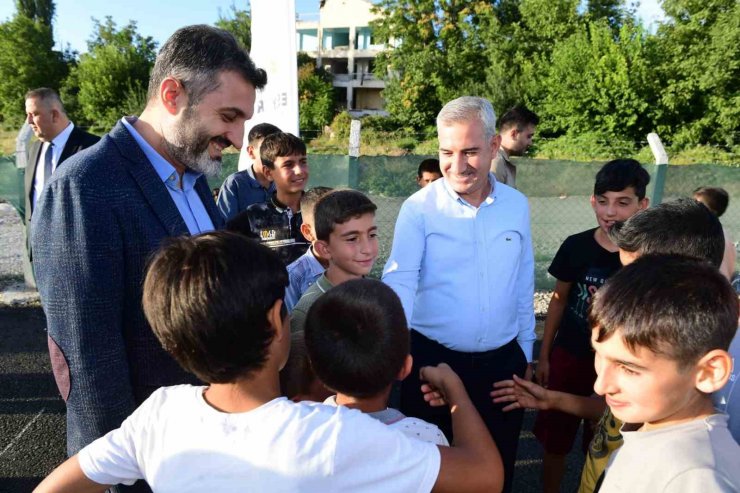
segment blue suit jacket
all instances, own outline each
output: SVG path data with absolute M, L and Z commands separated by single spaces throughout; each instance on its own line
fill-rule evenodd
M 50 355 L 57 384 L 67 403 L 68 451 L 70 455 L 120 424 L 152 391 L 161 386 L 197 382 L 191 375 L 186 374 L 161 347 L 146 321 L 142 309 L 142 285 L 148 259 L 167 237 L 189 234 L 187 227 L 161 179 L 127 129 L 120 122 L 99 143 L 71 157 L 53 176 L 39 200 L 32 224 L 32 242 L 35 274 L 48 325 Z M 196 183 L 196 189 L 216 229 L 223 227 L 223 219 L 215 204 L 205 178 L 201 176 Z

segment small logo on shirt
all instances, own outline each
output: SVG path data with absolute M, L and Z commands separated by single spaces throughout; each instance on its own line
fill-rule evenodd
M 510 241 L 513 239 L 510 237 L 506 237 L 505 239 L 506 241 Z
M 277 234 L 276 230 L 262 230 L 261 229 L 260 234 L 261 241 L 268 241 L 273 240 L 276 238 Z

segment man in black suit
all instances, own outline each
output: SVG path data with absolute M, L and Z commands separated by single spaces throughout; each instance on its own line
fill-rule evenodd
M 25 223 L 28 228 L 38 198 L 44 185 L 58 166 L 75 153 L 96 143 L 100 138 L 84 131 L 74 126 L 67 116 L 59 96 L 53 89 L 45 88 L 38 88 L 28 92 L 25 97 L 26 117 L 38 140 L 31 145 L 28 164 L 25 175 Z

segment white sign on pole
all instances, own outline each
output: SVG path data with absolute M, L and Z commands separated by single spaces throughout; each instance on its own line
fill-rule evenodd
M 263 90 L 257 92 L 253 117 L 245 123 L 244 143 L 240 155 L 238 168 L 243 171 L 252 163 L 246 153 L 248 132 L 258 123 L 272 123 L 283 131 L 299 135 L 298 118 L 297 57 L 296 47 L 295 0 L 251 0 L 251 57 L 257 67 L 264 69 L 267 73 L 267 84 Z

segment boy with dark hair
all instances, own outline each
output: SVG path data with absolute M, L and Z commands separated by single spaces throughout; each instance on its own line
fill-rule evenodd
M 260 155 L 266 176 L 275 183 L 275 190 L 267 202 L 251 204 L 245 211 L 238 214 L 226 224 L 227 230 L 238 232 L 246 235 L 275 250 L 286 265 L 290 264 L 304 253 L 309 244 L 301 233 L 302 217 L 300 207 L 300 201 L 309 177 L 305 143 L 299 138 L 291 134 L 279 132 L 266 136 L 260 147 Z
M 626 220 L 647 206 L 646 189 L 650 176 L 636 160 L 623 159 L 608 162 L 597 173 L 591 202 L 599 227 L 568 237 L 558 251 L 548 271 L 556 278 L 555 289 L 549 305 L 536 375 L 540 384 L 552 390 L 587 396 L 592 395 L 595 376 L 587 319 L 587 313 L 592 294 L 615 272 L 621 267 L 618 248 L 610 239 L 608 233 L 615 222 Z M 533 432 L 544 447 L 543 470 L 544 492 L 559 492 L 567 454 L 570 450 L 582 419 L 577 416 L 553 410 L 539 412 Z M 585 427 L 583 437 L 584 450 L 590 440 L 589 427 Z
M 314 245 L 320 256 L 328 260 L 330 266 L 303 295 L 291 314 L 291 332 L 303 331 L 308 311 L 317 298 L 334 287 L 346 281 L 363 277 L 370 273 L 378 253 L 377 227 L 375 223 L 375 213 L 377 206 L 362 193 L 354 190 L 339 190 L 328 194 L 320 199 L 315 207 L 314 217 L 316 241 Z
M 450 445 L 438 427 L 419 419 L 406 417 L 400 412 L 387 406 L 393 382 L 407 377 L 412 367 L 412 358 L 409 352 L 409 330 L 400 300 L 392 289 L 379 281 L 368 279 L 354 279 L 346 282 L 326 293 L 315 302 L 309 311 L 305 327 L 305 342 L 311 366 L 320 380 L 330 389 L 337 393 L 323 402 L 335 406 L 340 405 L 359 410 L 387 425 L 397 429 L 414 438 L 445 446 Z
M 264 166 L 261 160 L 259 148 L 264 138 L 270 135 L 281 132 L 280 128 L 268 123 L 262 123 L 254 126 L 248 134 L 246 153 L 252 162 L 245 170 L 235 172 L 227 177 L 222 186 L 218 197 L 217 204 L 224 217 L 228 221 L 251 205 L 257 203 L 266 203 L 275 189 L 274 184 L 267 176 L 264 170 Z
M 726 210 L 729 203 L 729 195 L 723 188 L 715 187 L 699 187 L 694 192 L 694 199 L 706 206 L 709 210 L 719 218 L 723 215 Z M 737 252 L 735 244 L 725 228 L 723 229 L 725 237 L 725 247 L 722 265 L 720 269 L 723 274 L 732 280 L 735 273 L 735 268 Z
M 287 266 L 289 278 L 289 285 L 286 291 L 285 303 L 290 313 L 303 294 L 320 276 L 328 266 L 328 261 L 320 256 L 315 250 L 314 245 L 316 238 L 314 232 L 314 208 L 319 199 L 334 189 L 327 187 L 315 187 L 305 192 L 300 201 L 301 212 L 303 220 L 301 227 L 301 232 L 310 245 L 306 252 L 296 260 Z
M 679 254 L 708 261 L 718 268 L 720 264 L 724 240 L 719 222 L 705 207 L 690 199 L 679 199 L 646 209 L 633 216 L 624 223 L 616 223 L 609 231 L 610 238 L 619 248 L 619 254 L 623 265 L 628 265 L 642 255 L 653 254 Z M 496 390 L 492 392 L 495 402 L 513 402 L 509 407 L 516 408 L 523 407 L 544 410 L 552 409 L 590 420 L 599 420 L 589 447 L 578 493 L 592 493 L 610 457 L 623 444 L 620 432 L 621 423 L 610 411 L 603 399 L 594 396 L 588 397 L 547 389 L 532 382 L 526 382 L 515 377 L 516 379 L 495 383 Z M 725 403 L 724 407 L 718 404 L 718 408 L 726 412 L 729 406 Z M 726 385 L 719 395 L 732 386 Z M 740 402 L 735 402 L 736 406 L 740 407 Z M 715 403 L 719 397 L 715 395 Z
M 727 416 L 715 413 L 710 396 L 727 383 L 733 363 L 727 349 L 737 330 L 738 316 L 738 300 L 728 281 L 711 264 L 680 256 L 643 256 L 617 273 L 595 294 L 589 318 L 592 328 L 592 344 L 596 353 L 595 364 L 598 377 L 593 390 L 604 396 L 614 416 L 625 423 L 621 428 L 624 444 L 611 459 L 599 491 L 605 493 L 620 491 L 646 492 L 669 491 L 740 492 L 740 470 L 737 466 L 740 449 L 727 428 Z
M 518 106 L 510 109 L 499 119 L 498 126 L 501 142 L 497 156 L 493 160 L 491 169 L 498 181 L 516 189 L 516 167 L 510 160 L 510 156 L 522 156 L 531 145 L 540 118 L 533 112 L 522 106 Z
M 145 478 L 154 491 L 190 492 L 243 490 L 292 492 L 307 491 L 397 492 L 416 491 L 493 491 L 501 488 L 502 467 L 497 449 L 458 378 L 446 365 L 422 368 L 422 375 L 428 382 L 423 390 L 431 404 L 439 405 L 443 399 L 454 408 L 453 419 L 458 439 L 455 448 L 441 447 L 411 439 L 366 416 L 343 407 L 297 404 L 279 396 L 278 373 L 289 353 L 290 330 L 282 299 L 288 275 L 276 253 L 242 236 L 223 231 L 192 237 L 176 238 L 153 258 L 144 286 L 144 310 L 157 338 L 181 366 L 211 384 L 204 386 L 183 385 L 158 389 L 117 429 L 92 443 L 51 473 L 36 490 L 40 493 L 102 492 L 110 485 Z
M 430 158 L 422 161 L 419 166 L 417 172 L 417 183 L 420 188 L 423 188 L 442 177 L 439 160 L 434 158 Z

